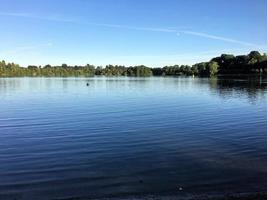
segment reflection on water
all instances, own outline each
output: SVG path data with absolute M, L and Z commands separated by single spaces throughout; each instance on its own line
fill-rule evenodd
M 212 91 L 216 93 L 221 97 L 226 99 L 230 97 L 238 96 L 239 95 L 243 96 L 247 98 L 249 102 L 254 103 L 258 101 L 258 100 L 262 100 L 266 99 L 267 81 L 267 79 L 264 79 L 260 77 L 258 78 L 237 79 L 229 79 L 231 78 L 225 79 L 218 79 L 216 78 L 210 79 L 209 83 Z
M 148 86 L 157 82 L 157 79 L 162 83 L 166 82 L 171 84 L 175 83 L 177 88 L 181 88 L 182 87 L 186 88 L 190 87 L 197 88 L 204 88 L 208 85 L 211 90 L 211 93 L 225 99 L 238 96 L 242 96 L 243 98 L 247 98 L 250 103 L 256 102 L 258 98 L 261 100 L 266 98 L 267 82 L 267 78 L 261 77 L 239 78 L 209 78 L 211 79 L 204 78 L 136 78 L 106 78 L 100 78 L 31 78 L 27 79 L 19 78 L 4 78 L 0 79 L 0 94 L 4 95 L 11 92 L 10 91 L 14 92 L 19 91 L 26 88 L 29 90 L 35 89 L 38 90 L 42 87 L 49 91 L 55 84 L 64 91 L 69 87 L 73 88 L 81 86 L 81 81 L 85 83 L 91 83 L 91 87 L 104 87 L 107 91 L 111 85 L 107 83 L 112 82 L 112 87 L 116 86 L 120 88 L 124 87 L 125 88 L 129 87 L 129 84 L 134 82 L 136 86 L 140 85 L 142 90 L 145 84 Z
M 95 78 L 0 78 L 0 199 L 67 199 L 76 197 L 80 199 L 115 196 L 153 194 L 195 195 L 199 194 L 230 193 L 264 191 L 267 187 L 267 114 L 267 98 L 266 79 L 237 79 L 215 78 L 211 79 L 187 78 L 165 78 L 161 77 L 137 78 L 116 77 L 110 78 L 99 77 Z M 178 190 L 181 186 L 183 191 Z

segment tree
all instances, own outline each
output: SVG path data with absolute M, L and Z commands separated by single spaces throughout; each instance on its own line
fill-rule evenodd
M 208 63 L 206 62 L 201 62 L 203 63 L 198 63 L 194 65 L 193 66 L 194 69 L 197 69 L 198 73 L 198 75 L 203 77 L 208 76 L 209 76 L 209 72 L 207 67 Z
M 248 56 L 249 56 L 250 59 L 260 60 L 261 58 L 261 54 L 257 51 L 251 51 Z
M 3 77 L 30 76 L 46 76 L 50 77 L 63 76 L 92 76 L 96 75 L 115 76 L 164 76 L 195 75 L 207 77 L 211 76 L 215 76 L 217 74 L 254 74 L 252 73 L 261 74 L 267 74 L 267 54 L 261 54 L 257 51 L 253 51 L 246 55 L 242 55 L 236 56 L 229 54 L 223 54 L 219 57 L 213 58 L 210 62 L 206 62 L 198 63 L 192 66 L 184 65 L 180 65 L 166 66 L 162 68 L 150 68 L 143 65 L 137 66 L 127 67 L 119 65 L 108 65 L 104 68 L 100 67 L 95 68 L 95 66 L 88 64 L 84 66 L 77 65 L 73 66 L 68 66 L 67 64 L 63 64 L 60 66 L 56 66 L 46 65 L 43 67 L 38 66 L 30 65 L 26 68 L 20 66 L 14 63 L 7 63 L 4 61 L 0 61 L 0 76 Z
M 66 64 L 62 64 L 62 66 L 60 67 L 64 68 L 68 68 L 68 65 Z
M 213 76 L 217 75 L 219 67 L 218 63 L 213 61 L 212 61 L 209 63 L 208 64 L 209 75 L 211 76 Z

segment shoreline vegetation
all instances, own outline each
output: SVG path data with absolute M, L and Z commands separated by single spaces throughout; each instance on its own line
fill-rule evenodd
M 262 54 L 257 51 L 253 51 L 246 55 L 235 56 L 230 54 L 223 54 L 210 60 L 209 62 L 198 63 L 191 66 L 187 65 L 180 65 L 167 66 L 160 68 L 150 68 L 143 65 L 130 67 L 126 67 L 121 65 L 108 65 L 105 67 L 90 65 L 88 64 L 84 66 L 68 66 L 67 64 L 63 64 L 60 66 L 50 66 L 52 65 L 38 66 L 30 65 L 26 68 L 13 63 L 7 63 L 4 61 L 0 62 L 0 77 L 58 77 L 81 76 L 87 77 L 98 76 L 129 76 L 138 77 L 161 76 L 189 76 L 210 77 L 220 75 L 267 75 L 267 53 Z

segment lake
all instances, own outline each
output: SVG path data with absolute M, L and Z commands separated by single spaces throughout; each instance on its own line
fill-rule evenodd
M 73 198 L 88 199 L 107 197 L 124 197 L 137 195 L 170 195 L 185 196 L 229 194 L 266 191 L 267 185 L 267 79 L 221 79 L 163 77 L 141 78 L 113 77 L 109 78 L 99 77 L 95 78 L 0 78 L 0 199 L 69 199 Z

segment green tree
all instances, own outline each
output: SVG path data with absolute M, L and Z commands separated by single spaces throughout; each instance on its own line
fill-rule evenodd
M 219 67 L 218 63 L 213 61 L 212 61 L 209 63 L 208 64 L 209 75 L 211 76 L 213 76 L 217 75 Z

